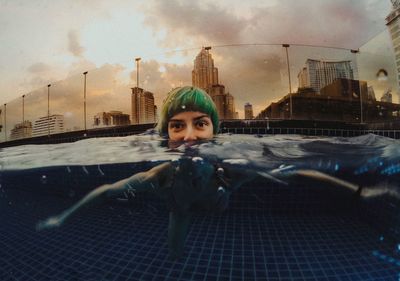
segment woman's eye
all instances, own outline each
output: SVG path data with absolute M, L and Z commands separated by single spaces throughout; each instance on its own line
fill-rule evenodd
M 168 126 L 172 129 L 179 129 L 183 128 L 183 125 L 180 123 L 172 123 Z
M 199 127 L 203 128 L 203 127 L 208 125 L 208 123 L 209 122 L 202 120 L 199 121 L 195 124 Z

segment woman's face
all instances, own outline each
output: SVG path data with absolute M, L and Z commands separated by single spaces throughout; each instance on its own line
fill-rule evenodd
M 201 112 L 188 111 L 182 112 L 175 115 L 169 120 L 168 125 L 168 131 L 169 139 L 173 141 L 190 141 L 210 139 L 213 137 L 213 126 L 212 122 L 210 118 L 207 114 Z

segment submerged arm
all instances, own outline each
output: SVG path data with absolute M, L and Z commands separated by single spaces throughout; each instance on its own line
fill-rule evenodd
M 361 190 L 361 186 L 356 185 L 352 183 L 329 175 L 315 170 L 298 170 L 294 171 L 294 174 L 301 176 L 306 177 L 320 181 L 329 183 L 337 186 L 344 187 L 344 188 L 354 192 L 360 192 Z
M 347 181 L 316 170 L 306 169 L 298 169 L 296 170 L 294 166 L 285 166 L 287 167 L 280 168 L 273 170 L 268 173 L 270 176 L 277 177 L 283 177 L 288 178 L 294 176 L 299 176 L 316 180 L 320 182 L 324 182 L 336 186 L 341 187 L 353 192 L 359 196 L 362 190 L 362 186 Z
M 154 167 L 148 171 L 138 173 L 130 177 L 111 184 L 102 185 L 92 191 L 71 207 L 58 215 L 47 219 L 38 223 L 36 227 L 39 230 L 57 227 L 61 225 L 70 217 L 83 208 L 92 205 L 96 205 L 101 203 L 110 198 L 114 198 L 131 193 L 142 192 L 146 191 L 155 192 L 169 183 L 172 166 L 167 162 Z
M 293 166 L 290 166 L 282 168 L 276 169 L 269 172 L 256 171 L 249 169 L 226 167 L 225 171 L 228 177 L 229 183 L 233 190 L 235 190 L 244 184 L 251 181 L 260 176 L 274 182 L 285 185 L 289 184 L 281 179 L 282 177 L 287 178 L 294 176 L 299 176 L 316 180 L 321 182 L 325 182 L 337 186 L 342 187 L 353 192 L 360 193 L 361 187 L 357 185 L 352 183 L 324 173 L 320 172 L 316 170 L 309 170 L 303 169 L 295 170 Z

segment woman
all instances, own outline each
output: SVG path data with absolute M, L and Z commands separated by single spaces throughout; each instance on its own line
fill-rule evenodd
M 38 223 L 37 230 L 53 228 L 61 225 L 79 210 L 91 204 L 97 204 L 111 198 L 116 198 L 138 192 L 152 192 L 165 200 L 169 209 L 168 244 L 171 258 L 177 258 L 182 255 L 186 236 L 189 228 L 191 213 L 194 209 L 200 208 L 208 210 L 223 210 L 227 207 L 230 194 L 246 182 L 253 180 L 258 175 L 282 184 L 283 182 L 277 179 L 272 175 L 280 175 L 286 168 L 274 170 L 270 173 L 259 172 L 244 168 L 236 169 L 229 167 L 223 167 L 219 164 L 206 161 L 199 157 L 183 157 L 177 161 L 167 162 L 154 167 L 148 171 L 138 173 L 130 177 L 111 184 L 103 185 L 95 189 L 74 205 L 57 216 L 51 217 L 44 221 Z M 160 121 L 158 127 L 160 134 L 169 138 L 170 146 L 175 147 L 181 143 L 189 144 L 201 140 L 210 140 L 218 131 L 218 116 L 215 105 L 207 93 L 200 89 L 193 87 L 183 87 L 175 89 L 169 93 L 162 108 Z M 336 183 L 336 179 L 315 171 L 297 170 L 291 174 L 304 176 L 326 181 L 343 186 L 343 183 Z
M 168 234 L 168 243 L 171 257 L 177 258 L 182 255 L 184 243 L 190 222 L 190 214 L 193 209 L 198 207 L 221 210 L 226 208 L 230 191 L 243 183 L 254 177 L 254 173 L 245 170 L 226 175 L 221 167 L 204 161 L 199 157 L 183 157 L 178 161 L 163 163 L 145 172 L 138 173 L 129 178 L 110 184 L 103 185 L 95 189 L 74 205 L 57 216 L 51 217 L 44 221 L 38 223 L 37 228 L 39 230 L 57 227 L 61 225 L 79 210 L 91 204 L 97 204 L 111 198 L 117 198 L 129 193 L 144 192 L 151 192 L 156 194 L 166 201 L 170 212 Z M 216 107 L 209 95 L 201 89 L 193 87 L 182 87 L 173 90 L 168 95 L 162 108 L 160 121 L 157 127 L 160 133 L 168 138 L 171 146 L 175 147 L 183 142 L 188 144 L 201 140 L 210 140 L 218 131 L 218 116 Z M 247 173 L 247 177 L 242 176 Z

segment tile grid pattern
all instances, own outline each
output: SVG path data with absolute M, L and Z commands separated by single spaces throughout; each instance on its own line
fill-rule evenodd
M 42 198 L 33 198 L 35 204 L 24 204 L 15 198 L 12 205 L 5 205 L 6 200 L 2 200 L 0 216 L 3 230 L 0 235 L 0 280 L 203 280 L 399 280 L 400 265 L 378 257 L 372 253 L 379 252 L 395 260 L 400 258 L 390 245 L 379 239 L 379 233 L 358 218 L 355 214 L 307 213 L 294 214 L 259 212 L 243 209 L 234 209 L 221 214 L 196 213 L 186 242 L 184 258 L 176 261 L 169 260 L 166 242 L 168 214 L 164 211 L 153 211 L 132 209 L 116 204 L 104 205 L 86 212 L 58 230 L 37 233 L 33 225 L 46 214 L 50 214 L 69 205 L 71 200 L 50 203 Z M 40 210 L 35 207 L 41 206 Z

